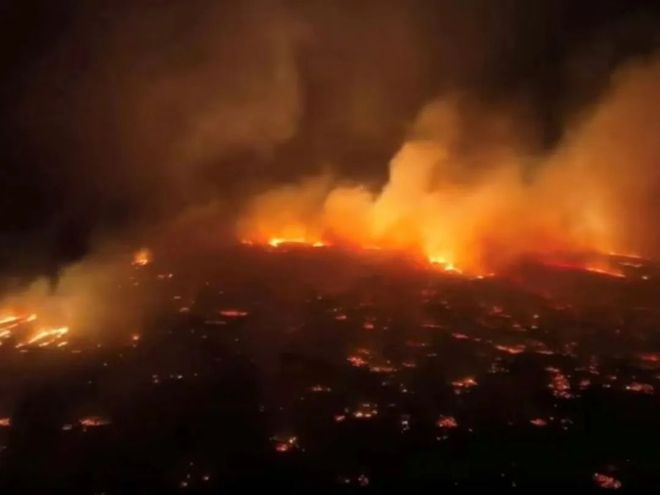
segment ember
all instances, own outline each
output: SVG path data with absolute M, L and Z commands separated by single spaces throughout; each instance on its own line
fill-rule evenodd
M 368 365 L 368 361 L 366 360 L 362 357 L 358 355 L 352 355 L 347 358 L 347 361 L 352 365 L 356 367 L 363 367 Z
M 548 370 L 551 374 L 551 380 L 548 386 L 552 391 L 553 394 L 556 398 L 569 399 L 574 397 L 571 391 L 571 387 L 570 383 L 565 375 L 561 373 L 561 371 L 555 368 L 549 368 Z
M 281 453 L 288 453 L 301 448 L 298 442 L 298 438 L 296 436 L 280 435 L 282 436 L 277 436 L 272 439 L 274 446 L 276 452 Z
M 224 310 L 219 311 L 220 315 L 230 318 L 239 318 L 244 317 L 248 315 L 248 312 L 246 311 L 235 309 L 226 309 Z
M 393 373 L 397 371 L 397 368 L 393 366 L 389 365 L 373 365 L 369 367 L 369 370 L 374 373 Z
M 132 264 L 137 267 L 143 267 L 151 263 L 153 258 L 152 252 L 146 248 L 142 248 L 135 253 L 133 257 Z
M 599 473 L 595 473 L 593 476 L 594 483 L 601 488 L 606 489 L 612 489 L 616 490 L 622 488 L 622 483 L 615 478 L 604 474 Z
M 102 417 L 98 416 L 89 416 L 79 420 L 79 424 L 83 427 L 87 428 L 105 426 L 110 424 L 110 421 Z
M 312 392 L 317 393 L 327 393 L 332 391 L 332 388 L 325 386 L 317 384 L 318 385 L 314 385 L 308 389 Z
M 500 351 L 505 352 L 509 354 L 519 354 L 525 352 L 526 348 L 524 345 L 519 344 L 519 345 L 510 346 L 500 345 L 496 345 L 495 348 Z
M 318 240 L 313 241 L 309 240 L 304 237 L 292 237 L 288 238 L 284 237 L 276 237 L 268 240 L 267 244 L 271 246 L 276 248 L 282 246 L 291 245 L 295 246 L 296 245 L 308 246 L 318 248 L 328 246 L 325 242 Z
M 640 353 L 639 356 L 640 360 L 641 360 L 648 363 L 660 363 L 660 353 Z
M 440 416 L 436 422 L 436 426 L 440 428 L 447 429 L 453 429 L 458 427 L 458 424 L 455 418 L 451 416 Z
M 645 383 L 633 382 L 625 386 L 626 390 L 633 392 L 641 393 L 650 395 L 654 394 L 654 389 L 653 385 Z
M 478 385 L 477 381 L 472 377 L 467 377 L 460 379 L 452 381 L 452 385 L 456 394 L 459 394 L 474 387 Z
M 374 404 L 366 402 L 361 404 L 353 411 L 353 416 L 358 419 L 371 419 L 378 415 L 378 407 Z

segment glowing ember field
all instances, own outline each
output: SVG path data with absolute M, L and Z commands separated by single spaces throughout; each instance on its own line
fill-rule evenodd
M 127 258 L 128 276 L 123 290 L 130 295 L 137 287 L 147 293 L 155 310 L 136 328 L 132 322 L 97 335 L 85 327 L 41 327 L 38 316 L 2 316 L 0 356 L 0 479 L 4 485 L 51 490 L 74 478 L 81 492 L 120 493 L 128 491 L 213 493 L 246 489 L 268 483 L 275 489 L 293 486 L 329 491 L 434 489 L 467 491 L 486 486 L 503 490 L 571 487 L 581 491 L 628 490 L 659 486 L 660 384 L 660 268 L 648 260 L 613 256 L 605 261 L 619 276 L 586 269 L 567 260 L 561 265 L 529 260 L 506 273 L 483 277 L 469 276 L 387 251 L 343 249 L 282 242 L 265 246 L 243 245 L 181 261 L 153 252 L 141 263 Z

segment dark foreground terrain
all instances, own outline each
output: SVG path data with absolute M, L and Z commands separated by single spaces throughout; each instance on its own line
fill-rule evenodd
M 82 335 L 63 346 L 16 348 L 6 341 L 0 352 L 0 493 L 84 493 L 88 494 L 243 493 L 258 487 L 272 492 L 396 492 L 551 491 L 572 487 L 578 494 L 599 491 L 660 493 L 660 274 L 653 265 L 629 259 L 619 259 L 625 278 L 568 269 L 527 266 L 514 275 L 479 279 L 443 273 L 374 254 L 356 258 L 328 249 L 242 249 L 202 260 L 185 272 L 176 272 L 163 260 L 135 269 L 135 280 L 152 293 L 161 308 L 139 332 L 120 328 L 110 343 Z

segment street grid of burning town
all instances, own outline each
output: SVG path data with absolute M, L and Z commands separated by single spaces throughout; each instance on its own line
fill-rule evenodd
M 230 263 L 219 269 L 192 269 L 190 279 L 146 248 L 120 259 L 126 265 L 124 290 L 146 290 L 158 299 L 158 311 L 142 322 L 143 327 L 118 333 L 113 343 L 75 328 L 40 326 L 39 307 L 22 314 L 2 313 L 2 399 L 0 406 L 1 467 L 30 458 L 41 471 L 73 474 L 79 471 L 98 473 L 84 485 L 97 490 L 113 489 L 121 481 L 104 471 L 105 453 L 140 439 L 122 465 L 168 466 L 156 484 L 166 490 L 209 490 L 243 485 L 256 472 L 275 481 L 285 473 L 303 484 L 328 483 L 335 488 L 438 483 L 454 488 L 474 488 L 474 479 L 504 488 L 533 486 L 554 476 L 570 476 L 586 488 L 619 489 L 655 482 L 654 456 L 660 376 L 660 342 L 653 330 L 660 319 L 656 305 L 660 267 L 646 259 L 612 256 L 607 262 L 621 271 L 615 276 L 580 268 L 531 263 L 502 275 L 470 276 L 430 263 L 380 250 L 352 250 L 275 241 L 265 246 L 240 244 L 221 253 Z M 47 447 L 28 447 L 32 435 L 44 435 Z M 243 466 L 238 474 L 217 459 L 231 459 Z M 232 267 L 235 260 L 254 269 L 251 275 Z M 413 462 L 433 466 L 421 473 L 408 464 Z M 67 457 L 56 453 L 66 447 Z

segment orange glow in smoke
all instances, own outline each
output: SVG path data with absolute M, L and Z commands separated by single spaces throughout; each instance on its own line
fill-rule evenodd
M 491 106 L 452 94 L 423 106 L 403 143 L 391 158 L 385 183 L 359 183 L 330 174 L 310 176 L 297 182 L 271 187 L 249 201 L 237 224 L 238 236 L 249 244 L 279 247 L 289 244 L 398 251 L 448 272 L 477 276 L 503 272 L 523 259 L 547 260 L 549 256 L 581 254 L 604 258 L 612 253 L 655 254 L 656 234 L 646 224 L 657 194 L 655 187 L 657 147 L 653 127 L 645 124 L 649 111 L 649 91 L 654 91 L 660 78 L 660 64 L 623 74 L 598 107 L 549 153 L 537 153 L 527 133 L 529 124 L 512 108 Z M 609 262 L 584 259 L 568 267 L 619 278 L 627 275 Z M 622 136 L 613 142 L 611 135 Z
M 69 328 L 65 326 L 64 327 L 50 328 L 42 329 L 29 338 L 25 344 L 25 345 L 29 345 L 36 344 L 40 346 L 45 346 L 49 345 L 61 337 L 65 335 L 69 332 Z
M 219 312 L 221 315 L 230 318 L 239 318 L 244 317 L 248 315 L 248 312 L 243 310 L 235 309 L 224 309 Z
M 545 263 L 548 265 L 569 270 L 582 270 L 596 274 L 617 278 L 625 278 L 626 276 L 624 272 L 619 268 L 613 266 L 611 262 L 604 259 L 599 261 L 591 260 L 584 260 L 580 262 L 550 261 Z
M 142 248 L 134 253 L 133 259 L 132 261 L 132 265 L 138 267 L 143 267 L 151 263 L 153 259 L 153 255 L 151 251 L 147 248 Z
M 37 315 L 33 313 L 21 314 L 5 310 L 0 313 L 0 339 L 15 339 L 16 343 L 15 348 L 34 347 L 47 347 L 53 345 L 60 348 L 68 344 L 63 338 L 69 333 L 69 326 L 61 326 L 53 327 L 40 325 L 36 328 L 35 323 L 38 319 Z
M 92 427 L 106 426 L 106 425 L 110 424 L 110 421 L 102 417 L 98 416 L 90 416 L 88 417 L 84 417 L 79 420 L 79 424 L 83 427 L 87 428 Z
M 287 237 L 275 237 L 268 239 L 267 243 L 269 246 L 277 248 L 277 247 L 289 245 L 300 245 L 309 246 L 317 248 L 324 247 L 328 245 L 328 244 L 320 240 L 309 240 L 303 237 L 285 238 Z
M 454 417 L 452 416 L 440 416 L 436 422 L 436 426 L 440 428 L 449 429 L 453 429 L 458 427 L 458 423 Z

